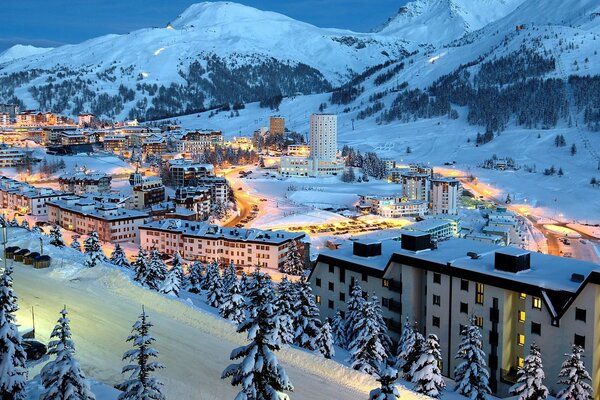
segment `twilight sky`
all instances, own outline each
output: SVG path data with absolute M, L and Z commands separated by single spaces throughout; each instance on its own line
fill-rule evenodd
M 29 44 L 43 47 L 80 42 L 87 39 L 109 33 L 124 33 L 141 28 L 166 25 L 190 5 L 199 1 L 187 0 L 1 0 L 2 5 L 0 15 L 0 51 L 16 44 Z M 394 15 L 398 8 L 408 0 L 238 0 L 238 2 L 261 9 L 278 12 L 299 20 L 323 27 L 347 28 L 357 31 L 368 31 Z

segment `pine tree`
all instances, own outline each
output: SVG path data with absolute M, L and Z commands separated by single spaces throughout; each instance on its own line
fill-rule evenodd
M 489 386 L 489 373 L 486 368 L 485 355 L 482 349 L 482 337 L 480 329 L 475 323 L 475 316 L 469 317 L 469 323 L 461 332 L 462 339 L 457 354 L 454 358 L 465 360 L 454 368 L 454 373 L 456 384 L 455 390 L 460 394 L 474 400 L 485 400 L 487 395 L 491 393 Z
M 319 328 L 320 324 L 319 313 L 312 290 L 307 280 L 303 279 L 295 284 L 296 288 L 296 301 L 294 307 L 296 311 L 294 324 L 295 330 L 294 337 L 294 343 L 301 347 L 311 350 L 315 350 L 317 346 L 316 342 L 319 336 Z
M 236 269 L 235 265 L 232 260 L 228 266 L 224 268 L 223 273 L 223 292 L 227 292 L 231 286 L 237 279 Z
M 571 156 L 572 156 L 576 155 L 577 151 L 576 145 L 573 143 L 571 147 L 570 152 Z
M 351 363 L 352 368 L 370 374 L 376 374 L 380 365 L 387 357 L 385 349 L 380 340 L 380 327 L 375 314 L 375 306 L 369 301 L 364 301 L 356 316 L 355 336 L 350 345 L 350 356 L 348 361 Z
M 142 313 L 133 325 L 132 332 L 126 341 L 133 343 L 133 349 L 126 351 L 123 356 L 123 359 L 131 362 L 123 367 L 122 374 L 129 374 L 129 378 L 124 382 L 116 387 L 123 392 L 119 395 L 118 400 L 163 400 L 166 398 L 162 393 L 162 389 L 163 383 L 151 375 L 157 370 L 165 367 L 157 361 L 150 361 L 158 357 L 158 351 L 152 347 L 155 339 L 149 332 L 153 325 L 147 318 L 144 308 L 142 308 Z
M 296 240 L 292 240 L 289 246 L 287 257 L 281 268 L 281 272 L 289 275 L 302 276 L 305 274 L 304 268 L 304 261 L 298 247 Z
M 278 286 L 277 295 L 275 302 L 275 304 L 278 316 L 278 327 L 279 339 L 282 344 L 290 344 L 294 342 L 295 334 L 294 324 L 296 320 L 296 314 L 295 305 L 297 300 L 296 285 L 291 282 L 286 276 L 284 276 Z
M 18 227 L 20 226 L 16 218 L 16 215 L 12 217 L 14 218 L 9 222 L 9 226 L 12 227 Z
M 241 292 L 241 286 L 239 281 L 235 280 L 224 295 L 222 304 L 219 307 L 220 315 L 224 318 L 228 319 L 236 324 L 240 324 L 245 318 L 244 298 Z
M 274 304 L 275 296 L 272 283 L 269 276 L 257 270 L 253 274 L 253 284 L 249 289 L 246 300 L 248 311 L 246 319 L 238 328 L 238 333 L 247 332 L 247 338 L 251 341 L 248 345 L 237 348 L 232 351 L 230 359 L 234 360 L 243 359 L 240 363 L 231 364 L 223 371 L 222 379 L 232 377 L 232 386 L 242 385 L 242 389 L 236 399 L 270 400 L 280 398 L 282 391 L 292 391 L 293 387 L 284 369 L 279 364 L 274 352 L 279 350 L 280 346 L 277 339 L 277 315 Z
M 445 383 L 438 365 L 442 361 L 439 341 L 436 335 L 430 333 L 423 348 L 423 351 L 415 364 L 414 363 L 411 369 L 412 381 L 416 384 L 413 390 L 419 393 L 435 398 L 440 398 L 445 387 Z
M 134 280 L 145 286 L 147 285 L 147 281 L 146 281 L 148 273 L 149 267 L 146 252 L 140 247 L 137 257 L 133 264 L 133 268 L 135 272 Z
M 333 342 L 333 338 L 329 321 L 326 321 L 321 327 L 321 328 L 316 344 L 319 351 L 325 358 L 330 359 L 335 355 L 335 352 Z
M 369 400 L 400 400 L 400 393 L 395 383 L 398 378 L 398 371 L 393 366 L 386 363 L 382 363 L 378 371 L 378 376 L 377 381 L 380 382 L 380 387 L 371 391 L 369 396 Z
M 150 253 L 150 259 L 148 265 L 148 271 L 145 282 L 148 287 L 154 290 L 160 290 L 165 279 L 167 274 L 166 266 L 160 255 L 159 251 L 155 248 L 153 248 Z
M 22 342 L 21 337 L 15 324 L 16 320 L 15 314 L 18 309 L 17 298 L 13 291 L 12 266 L 8 265 L 0 278 L 0 387 L 0 399 L 5 400 L 13 399 L 16 400 L 23 400 L 26 398 L 25 387 L 27 379 L 26 354 L 22 346 Z
M 393 343 L 391 339 L 388 334 L 388 329 L 384 319 L 383 318 L 383 311 L 381 307 L 381 303 L 375 294 L 372 294 L 370 300 L 373 305 L 378 324 L 379 324 L 380 334 L 380 340 L 388 354 L 391 354 L 391 350 Z
M 168 295 L 178 297 L 183 285 L 184 274 L 181 262 L 175 263 L 168 272 L 165 278 L 160 287 L 160 292 Z
M 529 355 L 523 360 L 523 366 L 519 369 L 518 374 L 517 383 L 510 388 L 510 393 L 513 395 L 518 396 L 518 400 L 543 400 L 548 397 L 549 391 L 543 383 L 545 377 L 539 348 L 534 342 L 531 346 Z
M 217 262 L 213 262 L 208 265 L 206 275 L 206 284 L 207 296 L 206 303 L 212 307 L 217 308 L 222 304 L 223 300 L 223 281 L 219 269 Z
M 348 313 L 346 317 L 346 342 L 349 348 L 351 342 L 354 340 L 357 334 L 357 326 L 359 315 L 363 307 L 365 301 L 362 290 L 360 286 L 356 280 L 351 289 L 350 296 L 348 304 Z
M 80 242 L 79 242 L 75 237 L 71 243 L 70 247 L 73 249 L 78 250 L 76 251 L 82 252 L 82 247 Z
M 106 261 L 106 258 L 104 254 L 100 245 L 100 241 L 98 235 L 96 231 L 92 231 L 84 242 L 84 249 L 85 259 L 84 264 L 88 267 L 94 267 L 101 262 Z
M 395 366 L 398 371 L 406 372 L 405 369 L 406 361 L 414 346 L 415 342 L 415 331 L 412 324 L 410 322 L 408 316 L 406 318 L 398 344 L 396 354 L 396 362 Z
M 334 343 L 343 348 L 346 348 L 347 346 L 345 327 L 345 322 L 340 310 L 338 308 L 331 322 L 332 334 L 334 341 Z
M 413 342 L 408 346 L 410 351 L 406 355 L 405 362 L 403 366 L 403 379 L 410 381 L 413 379 L 411 372 L 413 367 L 420 357 L 423 351 L 426 341 L 425 337 L 413 326 Z
M 27 230 L 31 229 L 30 228 L 29 223 L 26 219 L 23 219 L 21 225 L 21 227 Z
M 246 271 L 242 271 L 240 278 L 240 285 L 242 290 L 242 294 L 245 296 L 251 286 L 251 280 L 245 272 Z
M 50 244 L 52 245 L 60 248 L 65 247 L 65 245 L 60 228 L 56 225 L 53 225 L 53 226 L 50 231 Z
M 585 367 L 583 360 L 584 354 L 584 349 L 578 345 L 573 345 L 571 354 L 564 354 L 567 358 L 561 366 L 561 370 L 559 376 L 558 384 L 567 385 L 567 387 L 560 391 L 557 396 L 557 399 L 564 400 L 592 400 L 592 396 L 593 390 L 590 384 L 591 378 Z
M 33 225 L 31 229 L 31 233 L 37 238 L 41 238 L 44 234 L 41 228 L 37 225 Z M 64 242 L 63 245 L 64 247 Z
M 111 263 L 115 265 L 129 269 L 131 269 L 131 265 L 127 259 L 127 258 L 123 250 L 119 244 L 117 243 L 114 250 L 111 255 L 110 260 Z
M 40 396 L 40 400 L 64 400 L 68 399 L 89 400 L 94 400 L 95 396 L 90 389 L 89 383 L 74 356 L 75 352 L 74 344 L 71 338 L 71 333 L 68 313 L 65 306 L 61 312 L 61 317 L 58 319 L 57 324 L 51 334 L 52 341 L 48 344 L 48 354 L 56 356 L 54 360 L 47 363 L 42 369 L 40 374 L 42 383 L 45 390 Z
M 205 268 L 203 263 L 196 261 L 189 267 L 188 272 L 188 285 L 187 290 L 192 293 L 200 293 L 202 289 L 204 282 L 205 275 L 204 274 Z

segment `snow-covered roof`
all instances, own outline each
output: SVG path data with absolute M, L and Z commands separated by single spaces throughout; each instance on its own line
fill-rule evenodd
M 102 203 L 89 198 L 77 196 L 72 196 L 70 197 L 66 197 L 60 200 L 54 200 L 47 203 L 50 206 L 54 206 L 64 210 L 84 216 L 108 221 L 130 219 L 142 219 L 148 217 L 148 213 L 132 210 L 117 207 L 115 204 L 107 203 Z
M 306 234 L 283 231 L 275 231 L 255 229 L 235 228 L 228 228 L 203 222 L 174 219 L 165 219 L 165 220 L 153 222 L 144 225 L 139 229 L 148 229 L 169 232 L 178 232 L 184 235 L 189 236 L 212 239 L 226 239 L 238 241 L 259 242 L 273 244 L 277 244 L 286 242 L 290 240 L 301 240 Z

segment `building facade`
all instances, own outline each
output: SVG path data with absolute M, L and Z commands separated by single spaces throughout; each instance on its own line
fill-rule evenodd
M 285 263 L 291 242 L 295 240 L 303 260 L 306 245 L 303 244 L 304 234 L 281 231 L 265 231 L 257 229 L 249 229 L 227 228 L 201 222 L 166 219 L 166 220 L 149 223 L 140 228 L 141 247 L 148 250 L 156 247 L 161 253 L 172 254 L 178 250 L 184 259 L 206 262 L 216 260 L 224 264 L 232 262 L 237 266 L 246 267 L 258 266 L 275 270 Z
M 565 353 L 569 353 L 573 342 L 585 348 L 587 370 L 592 372 L 593 387 L 596 394 L 600 388 L 600 343 L 597 338 L 600 327 L 600 307 L 596 299 L 600 297 L 600 272 L 597 264 L 462 239 L 453 239 L 433 246 L 429 234 L 402 234 L 401 241 L 363 242 L 358 241 L 338 250 L 326 251 L 320 254 L 309 279 L 323 317 L 333 317 L 336 310 L 347 311 L 347 303 L 352 285 L 357 281 L 365 293 L 374 293 L 380 298 L 384 318 L 393 337 L 399 338 L 404 320 L 416 321 L 422 334 L 436 334 L 440 340 L 443 359 L 441 366 L 442 374 L 451 377 L 458 361 L 454 358 L 461 340 L 460 332 L 472 314 L 483 333 L 483 348 L 490 373 L 490 385 L 495 394 L 501 397 L 508 396 L 508 389 L 516 381 L 516 371 L 527 355 L 531 342 L 540 346 L 546 378 L 545 383 L 554 395 L 561 389 L 555 383 Z
M 429 176 L 428 174 L 418 173 L 406 173 L 401 175 L 402 183 L 402 195 L 410 200 L 416 200 L 429 202 L 430 187 Z
M 441 214 L 450 215 L 458 215 L 458 204 L 461 188 L 461 184 L 457 179 L 449 178 L 430 178 L 431 192 L 431 213 L 435 215 Z
M 61 175 L 59 178 L 59 183 L 61 190 L 77 194 L 96 193 L 104 193 L 110 191 L 111 185 L 112 177 L 104 173 L 92 172 L 75 172 Z
M 154 205 L 164 202 L 165 198 L 165 188 L 160 177 L 142 177 L 142 179 L 134 184 L 132 190 L 133 190 L 133 194 L 131 198 L 131 208 L 138 210 L 144 210 L 153 206 Z

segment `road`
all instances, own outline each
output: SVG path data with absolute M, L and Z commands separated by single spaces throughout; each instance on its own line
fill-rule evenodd
M 129 346 L 124 342 L 143 303 L 154 325 L 152 332 L 156 339 L 155 347 L 160 351 L 160 360 L 167 367 L 158 374 L 165 383 L 167 397 L 174 399 L 232 399 L 238 391 L 227 381 L 220 379 L 221 372 L 230 362 L 228 357 L 231 350 L 245 342 L 244 337 L 235 333 L 233 325 L 191 307 L 185 302 L 167 298 L 155 292 L 137 287 L 124 278 L 120 271 L 100 267 L 74 272 L 69 262 L 65 262 L 65 273 L 58 270 L 35 270 L 15 262 L 14 285 L 21 309 L 18 313 L 18 322 L 26 326 L 31 324 L 30 310 L 34 305 L 38 340 L 46 341 L 63 305 L 67 305 L 78 358 L 88 377 L 112 385 L 122 380 L 120 372 L 122 354 Z M 367 397 L 368 390 L 377 384 L 372 378 L 348 369 L 337 363 L 298 349 L 285 348 L 277 354 L 296 389 L 291 398 L 313 400 L 328 399 L 351 400 Z
M 249 195 L 247 187 L 238 176 L 239 172 L 249 167 L 247 166 L 242 166 L 228 169 L 223 174 L 228 180 L 233 190 L 237 205 L 238 215 L 234 216 L 231 220 L 227 222 L 224 226 L 229 227 L 234 227 L 238 224 L 242 223 L 241 221 L 249 217 L 252 210 L 252 206 L 258 204 L 257 199 Z M 238 190 L 241 186 L 242 190 Z

